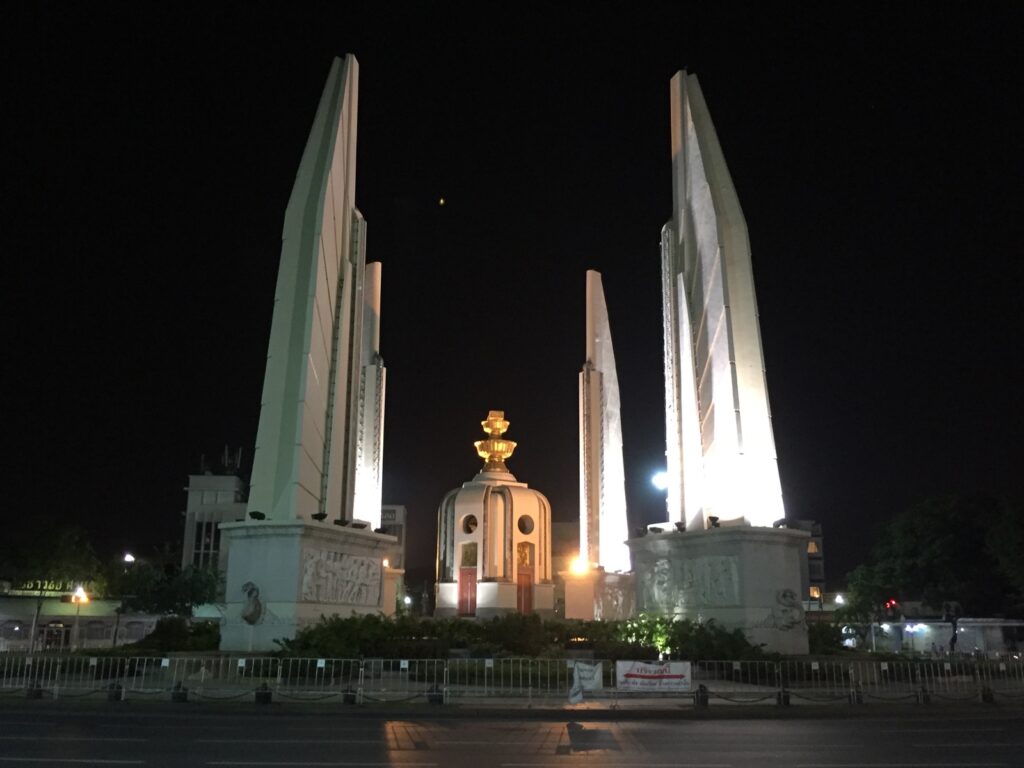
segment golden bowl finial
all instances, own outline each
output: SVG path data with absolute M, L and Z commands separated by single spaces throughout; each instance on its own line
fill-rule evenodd
M 483 471 L 488 472 L 509 472 L 504 461 L 512 455 L 517 443 L 501 437 L 508 428 L 509 422 L 504 419 L 504 412 L 492 410 L 481 424 L 484 432 L 488 435 L 488 439 L 474 442 L 478 456 L 485 460 Z

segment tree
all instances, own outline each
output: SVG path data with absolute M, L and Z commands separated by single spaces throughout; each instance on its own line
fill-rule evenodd
M 1012 592 L 1008 597 L 1015 615 L 1024 617 L 1024 507 L 1019 504 L 1004 504 L 1002 510 L 989 529 L 987 540 L 987 544 Z
M 1018 567 L 1011 544 L 1001 557 L 993 548 L 993 539 L 1001 539 L 1008 525 L 1002 505 L 989 497 L 949 497 L 926 500 L 899 514 L 883 526 L 868 563 L 857 568 L 848 576 L 850 603 L 844 613 L 847 618 L 873 619 L 886 601 L 920 600 L 937 608 L 948 602 L 958 602 L 966 613 L 980 616 L 998 614 L 1005 610 L 1010 587 L 1005 560 Z
M 191 616 L 194 606 L 215 601 L 221 575 L 214 570 L 190 567 L 182 569 L 169 565 L 163 567 L 150 562 L 138 561 L 128 568 L 122 568 L 119 573 L 112 574 L 108 590 L 111 596 L 122 598 L 122 611 L 135 611 L 153 614 Z

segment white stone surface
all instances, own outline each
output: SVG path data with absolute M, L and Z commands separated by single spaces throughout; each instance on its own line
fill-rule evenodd
M 699 531 L 654 533 L 630 541 L 635 567 L 638 610 L 673 616 L 701 623 L 711 620 L 728 629 L 742 629 L 750 642 L 765 645 L 766 650 L 789 654 L 807 654 L 807 634 L 800 580 L 800 558 L 809 537 L 806 531 L 755 527 L 738 525 Z
M 634 575 L 630 573 L 609 573 L 599 568 L 589 570 L 583 573 L 560 572 L 559 577 L 563 580 L 565 589 L 565 600 L 564 615 L 566 619 L 589 620 L 625 620 L 635 615 L 635 592 Z
M 221 650 L 241 651 L 274 650 L 278 648 L 274 640 L 293 637 L 298 630 L 317 622 L 321 616 L 379 613 L 390 616 L 394 611 L 394 588 L 386 589 L 387 571 L 381 563 L 396 539 L 363 529 L 285 520 L 267 520 L 256 523 L 231 523 L 221 525 L 222 536 L 230 545 L 223 621 L 221 625 Z
M 668 507 L 670 521 L 685 521 L 688 530 L 702 530 L 711 516 L 765 526 L 785 517 L 769 408 L 748 235 L 740 204 L 696 77 L 680 71 L 671 82 L 672 158 L 674 203 L 672 220 L 662 230 L 662 249 L 665 352 Z
M 598 565 L 609 571 L 630 571 L 629 549 L 625 542 L 629 535 L 625 491 L 620 402 L 617 375 L 608 315 L 600 273 L 589 269 L 586 274 L 586 357 L 579 379 L 580 467 L 580 558 L 585 562 Z
M 353 520 L 358 401 L 361 368 L 365 224 L 355 205 L 356 142 L 358 63 L 351 55 L 333 62 L 299 167 L 285 215 L 282 246 L 248 508 L 276 520 L 307 518 L 322 512 L 330 519 Z
M 383 561 L 397 544 L 395 537 L 372 533 L 380 524 L 385 372 L 379 349 L 380 264 L 365 265 L 365 223 L 355 205 L 358 62 L 351 56 L 333 61 L 303 154 L 286 212 L 248 510 L 250 520 L 220 525 L 222 540 L 229 551 L 221 648 L 225 650 L 273 650 L 276 638 L 288 638 L 323 615 L 375 612 L 392 613 L 400 570 L 385 569 Z M 336 526 L 362 520 L 367 528 Z
M 353 512 L 354 518 L 367 521 L 373 530 L 381 528 L 382 474 L 386 370 L 380 352 L 381 282 L 381 263 L 374 262 L 366 265 L 363 295 L 364 303 L 361 358 L 363 362 L 360 372 L 358 396 L 358 438 L 356 446 Z

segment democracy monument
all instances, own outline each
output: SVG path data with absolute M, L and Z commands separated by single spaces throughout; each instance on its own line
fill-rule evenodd
M 638 608 L 701 622 L 712 618 L 724 627 L 742 629 L 752 643 L 763 643 L 768 650 L 794 654 L 807 653 L 807 635 L 802 599 L 800 565 L 809 533 L 785 528 L 785 518 L 769 405 L 747 229 L 738 198 L 696 76 L 679 71 L 670 82 L 673 215 L 662 231 L 662 284 L 666 402 L 667 525 L 650 527 L 646 535 L 629 541 L 636 576 Z
M 671 81 L 672 216 L 661 232 L 668 519 L 630 534 L 625 494 L 620 400 L 609 318 L 599 272 L 586 273 L 586 356 L 579 378 L 580 484 L 579 556 L 570 570 L 557 574 L 565 583 L 565 618 L 620 619 L 647 611 L 737 629 L 769 650 L 795 654 L 807 652 L 800 574 L 808 533 L 786 527 L 767 391 L 748 236 L 742 210 L 696 77 L 680 71 Z M 219 524 L 228 564 L 221 649 L 265 650 L 326 614 L 393 613 L 402 570 L 389 568 L 385 556 L 396 538 L 380 532 L 385 372 L 379 348 L 381 265 L 365 263 L 365 223 L 354 201 L 359 66 L 351 54 L 331 67 L 285 213 L 280 262 L 246 520 Z M 474 478 L 447 494 L 438 507 L 436 615 L 486 618 L 507 612 L 553 614 L 555 608 L 551 550 L 551 509 L 547 497 L 514 478 L 505 464 L 515 449 L 503 411 L 491 411 L 481 423 L 486 437 L 474 444 L 485 465 Z
M 222 546 L 227 555 L 226 602 L 221 629 L 222 650 L 272 650 L 276 639 L 289 637 L 324 615 L 394 611 L 396 587 L 402 572 L 385 566 L 384 555 L 396 539 L 374 531 L 380 528 L 385 371 L 379 349 L 380 264 L 365 264 L 365 223 L 355 204 L 358 63 L 353 56 L 334 60 L 310 132 L 285 213 L 281 253 L 246 521 L 221 524 Z

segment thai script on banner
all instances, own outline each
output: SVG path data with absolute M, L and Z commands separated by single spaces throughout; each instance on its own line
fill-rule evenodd
M 578 661 L 568 661 L 566 665 L 573 670 L 573 681 L 569 692 L 568 701 L 572 704 L 580 703 L 583 699 L 583 690 L 592 691 L 602 689 L 602 662 L 591 663 Z
M 689 691 L 691 687 L 691 663 L 671 661 L 663 662 L 617 661 L 616 666 L 617 687 L 622 690 L 655 692 L 662 691 Z
M 602 662 L 591 662 L 575 660 L 567 660 L 566 665 L 569 668 L 574 670 L 574 677 L 578 678 L 583 690 L 589 691 L 603 689 L 603 666 Z

